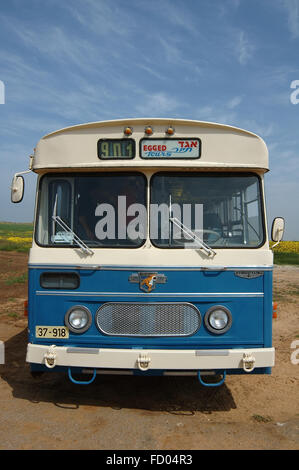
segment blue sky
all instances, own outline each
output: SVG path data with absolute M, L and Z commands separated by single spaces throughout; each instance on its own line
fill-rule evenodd
M 26 176 L 26 193 L 22 204 L 10 204 L 10 181 L 15 172 L 27 169 L 29 156 L 38 140 L 51 131 L 67 126 L 84 122 L 131 117 L 163 117 L 184 118 L 226 123 L 258 133 L 269 147 L 271 172 L 266 175 L 266 191 L 269 223 L 275 216 L 284 216 L 286 221 L 285 239 L 299 240 L 299 219 L 298 212 L 299 190 L 298 176 L 299 160 L 299 105 L 290 101 L 292 81 L 299 80 L 299 0 L 68 0 L 64 2 L 56 0 L 1 0 L 0 20 L 0 79 L 5 87 L 5 103 L 0 105 L 0 220 L 29 221 L 33 219 L 35 176 Z

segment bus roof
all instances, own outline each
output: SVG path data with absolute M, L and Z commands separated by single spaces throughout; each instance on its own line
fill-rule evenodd
M 159 118 L 129 118 L 124 119 L 85 123 L 64 128 L 50 133 L 41 138 L 36 147 L 34 155 L 32 169 L 38 172 L 53 169 L 92 169 L 125 167 L 132 168 L 151 167 L 168 168 L 185 167 L 200 168 L 251 169 L 268 170 L 268 151 L 265 143 L 261 137 L 249 131 L 232 126 L 216 123 L 183 119 Z M 167 138 L 174 139 L 200 139 L 201 145 L 201 153 L 200 158 L 192 160 L 184 159 L 167 160 L 162 158 L 158 158 L 146 160 L 140 157 L 140 142 L 146 138 L 163 140 Z M 125 139 L 124 131 L 125 127 L 131 127 L 133 131 L 130 137 L 136 141 L 136 158 L 126 160 L 118 159 L 103 160 L 98 157 L 98 140 L 103 139 Z M 171 126 L 175 132 L 173 136 L 169 137 L 164 130 Z M 153 134 L 149 137 L 145 133 L 146 126 L 152 126 Z

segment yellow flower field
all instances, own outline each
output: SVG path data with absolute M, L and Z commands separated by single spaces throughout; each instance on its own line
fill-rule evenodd
M 5 251 L 19 251 L 28 252 L 32 242 L 32 234 L 33 224 L 27 223 L 14 223 L 0 222 L 0 250 Z
M 282 241 L 273 249 L 274 253 L 298 253 L 299 255 L 299 241 Z M 274 244 L 274 242 L 270 242 L 270 246 L 271 248 Z
M 30 237 L 18 237 L 12 236 L 7 238 L 6 239 L 6 240 L 11 241 L 16 243 L 25 242 L 32 242 L 32 237 L 28 238 Z M 0 238 L 3 239 L 3 237 Z

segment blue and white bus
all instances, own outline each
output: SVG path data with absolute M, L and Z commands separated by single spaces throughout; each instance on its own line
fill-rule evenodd
M 66 128 L 46 135 L 38 142 L 30 161 L 30 170 L 38 175 L 35 214 L 34 235 L 28 263 L 28 335 L 27 360 L 33 374 L 46 371 L 61 371 L 67 373 L 73 382 L 87 384 L 92 382 L 98 373 L 156 375 L 194 375 L 205 385 L 220 385 L 228 374 L 270 374 L 276 355 L 272 343 L 272 286 L 273 254 L 269 247 L 264 192 L 264 175 L 268 170 L 268 150 L 263 140 L 251 132 L 226 125 L 188 120 L 156 119 L 131 119 L 89 123 Z M 14 178 L 12 186 L 12 202 L 21 201 L 23 194 L 23 178 L 19 172 Z M 272 239 L 279 242 L 283 233 L 283 219 L 277 217 L 272 224 Z M 207 379 L 208 374 L 217 376 L 216 382 Z

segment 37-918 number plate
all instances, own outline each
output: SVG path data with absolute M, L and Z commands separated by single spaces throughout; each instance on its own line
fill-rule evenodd
M 67 327 L 63 326 L 36 326 L 35 335 L 38 338 L 49 338 L 64 339 L 69 338 L 69 331 Z

